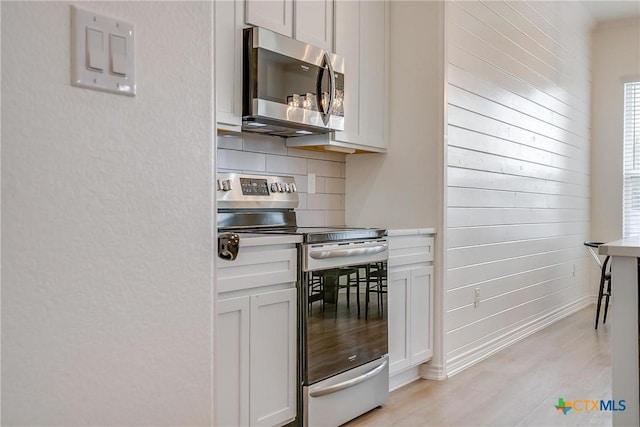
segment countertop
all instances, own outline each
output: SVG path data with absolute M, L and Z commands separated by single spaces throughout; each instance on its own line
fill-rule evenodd
M 388 236 L 392 237 L 395 236 L 417 235 L 426 234 L 435 234 L 435 228 L 419 228 L 415 229 L 400 229 L 388 230 Z
M 620 256 L 627 257 L 635 257 L 640 258 L 640 236 L 637 236 L 606 243 L 600 246 L 598 250 L 600 255 Z

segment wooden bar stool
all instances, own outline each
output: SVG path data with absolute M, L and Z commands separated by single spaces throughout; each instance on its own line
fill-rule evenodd
M 597 306 L 595 325 L 595 329 L 597 329 L 598 325 L 602 301 L 602 298 L 605 297 L 605 308 L 604 310 L 603 325 L 606 321 L 611 293 L 611 269 L 609 265 L 610 256 L 606 256 L 604 262 L 601 261 L 596 251 L 596 249 L 604 242 L 585 241 L 584 244 L 589 249 L 590 253 L 600 268 L 601 270 L 601 274 Z M 605 281 L 607 283 L 607 287 L 605 291 Z

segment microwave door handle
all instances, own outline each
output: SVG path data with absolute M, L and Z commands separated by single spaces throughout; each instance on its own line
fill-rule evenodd
M 327 125 L 333 110 L 333 103 L 335 96 L 334 72 L 330 60 L 328 53 L 324 52 L 320 68 L 318 73 L 317 84 L 317 108 L 321 115 L 324 124 Z M 323 105 L 324 96 L 323 79 L 325 71 L 329 73 L 329 106 Z
M 316 89 L 317 94 L 316 98 L 316 102 L 318 111 L 321 115 L 324 121 L 325 112 L 322 103 L 322 97 L 323 91 L 322 84 L 325 71 L 325 67 L 324 62 L 321 62 L 317 76 Z
M 329 103 L 329 107 L 327 111 L 327 123 L 329 118 L 332 114 L 336 95 L 335 84 L 335 72 L 332 66 L 329 54 L 326 52 L 324 52 L 325 58 L 329 72 L 329 86 L 330 84 L 329 90 L 330 98 Z

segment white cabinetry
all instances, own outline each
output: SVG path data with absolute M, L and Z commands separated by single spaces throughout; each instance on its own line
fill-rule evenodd
M 289 37 L 293 37 L 293 0 L 246 0 L 246 23 L 255 26 L 262 27 Z
M 334 18 L 334 52 L 345 59 L 345 93 L 344 98 L 345 130 L 327 135 L 292 138 L 287 139 L 287 146 L 304 148 L 321 146 L 326 150 L 346 152 L 386 152 L 388 137 L 388 76 L 389 2 L 383 1 L 360 0 L 362 1 L 337 1 L 333 4 L 335 9 Z
M 250 25 L 260 26 L 333 52 L 333 42 L 334 4 L 333 0 L 317 0 L 296 2 L 295 11 L 291 0 L 273 1 L 224 0 L 215 2 L 215 52 L 216 84 L 215 91 L 217 128 L 224 131 L 240 132 L 242 123 L 243 29 Z
M 216 373 L 217 399 L 216 424 L 222 426 L 268 426 L 281 425 L 293 420 L 296 415 L 296 342 L 296 261 L 294 244 L 286 244 L 255 246 L 243 246 L 243 236 L 238 258 L 234 261 L 219 261 L 218 266 L 218 289 L 225 290 L 218 295 L 218 309 L 216 359 L 217 366 Z
M 389 311 L 388 315 L 389 331 L 390 384 L 392 389 L 419 377 L 417 366 L 429 360 L 433 354 L 433 295 L 434 289 L 433 264 L 434 235 L 424 233 L 395 235 L 390 231 L 389 242 L 390 249 L 389 256 L 388 296 Z
M 249 424 L 249 344 L 250 334 L 249 330 L 250 302 L 249 297 L 223 299 L 218 301 L 216 363 L 217 363 L 216 380 L 218 395 L 218 404 L 216 408 L 217 425 L 224 426 L 245 426 Z
M 296 289 L 287 289 L 278 291 L 251 296 L 250 329 L 250 425 L 270 426 L 281 424 L 296 417 Z
M 350 144 L 353 148 L 371 151 L 386 152 L 388 129 L 387 109 L 388 99 L 388 57 L 389 5 L 387 1 L 362 1 L 337 2 L 335 6 L 335 52 L 345 58 L 345 132 L 335 132 L 334 143 Z
M 216 80 L 215 91 L 216 116 L 217 128 L 222 130 L 240 132 L 242 121 L 242 69 L 244 14 L 244 1 L 240 0 L 214 1 L 215 15 L 215 76 Z
M 294 38 L 298 40 L 324 49 L 333 52 L 334 14 L 334 0 L 304 0 L 295 2 Z
M 334 0 L 300 0 L 296 1 L 290 0 L 246 0 L 246 24 L 262 27 L 278 33 L 327 50 L 333 51 Z

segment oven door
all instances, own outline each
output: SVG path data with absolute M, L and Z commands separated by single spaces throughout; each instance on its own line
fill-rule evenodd
M 387 324 L 387 268 L 388 248 L 385 238 L 377 241 L 326 245 L 303 245 L 303 270 L 300 295 L 301 331 L 301 369 L 303 385 L 307 386 L 383 357 L 388 353 Z

